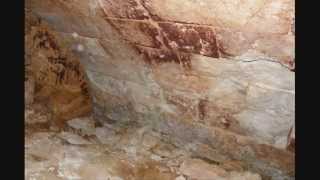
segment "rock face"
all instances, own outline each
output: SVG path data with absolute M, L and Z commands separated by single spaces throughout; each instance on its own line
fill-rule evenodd
M 114 180 L 184 180 L 189 179 L 204 180 L 222 180 L 226 179 L 241 180 L 261 180 L 258 174 L 230 166 L 226 171 L 223 166 L 214 165 L 199 159 L 190 157 L 188 153 L 161 140 L 161 135 L 158 133 L 147 131 L 143 128 L 136 127 L 118 128 L 116 126 L 95 128 L 93 119 L 89 117 L 84 118 L 78 118 L 68 121 L 67 130 L 62 132 L 42 131 L 27 128 L 29 133 L 26 137 L 25 162 L 26 165 L 25 174 L 26 179 L 81 179 Z M 108 133 L 109 140 L 101 136 L 101 132 Z M 26 117 L 28 123 L 33 122 L 34 117 Z
M 203 180 L 215 179 L 220 180 L 241 180 L 239 179 L 248 180 L 261 180 L 260 176 L 256 174 L 252 174 L 248 172 L 241 173 L 237 172 L 228 172 L 221 168 L 215 165 L 211 165 L 207 163 L 197 159 L 190 159 L 192 160 L 187 160 L 181 165 L 180 169 L 182 173 L 188 176 L 192 179 Z
M 33 69 L 49 68 L 58 61 L 67 66 L 63 68 L 70 79 L 62 78 L 47 70 L 45 75 L 36 75 L 36 82 L 46 89 L 55 86 L 63 88 L 61 99 L 52 95 L 52 90 L 44 90 L 39 97 L 53 97 L 52 103 L 57 106 L 86 112 L 89 103 L 87 91 L 92 99 L 93 117 L 102 124 L 135 123 L 148 127 L 162 134 L 164 139 L 192 153 L 198 157 L 209 159 L 218 163 L 235 162 L 242 168 L 260 174 L 263 179 L 294 179 L 294 103 L 295 89 L 294 58 L 294 0 L 253 0 L 244 2 L 239 0 L 212 1 L 206 0 L 91 0 L 73 1 L 51 0 L 26 0 L 26 7 L 32 16 L 46 24 L 49 30 L 43 30 L 41 25 L 36 24 L 30 30 L 31 45 L 41 49 L 40 53 L 30 54 L 32 58 L 38 57 L 37 67 L 44 62 L 50 63 Z M 40 41 L 47 32 L 48 37 L 54 36 L 56 40 L 46 42 Z M 60 43 L 57 47 L 70 50 L 66 52 L 57 51 L 52 44 L 56 41 Z M 59 116 L 69 120 L 71 116 L 61 112 Z M 88 83 L 88 92 L 85 85 L 81 85 L 86 79 Z M 83 72 L 74 72 L 80 69 L 80 62 Z M 69 105 L 61 106 L 63 100 Z M 249 180 L 257 177 L 248 175 Z M 58 83 L 49 84 L 56 81 L 47 79 L 55 79 Z M 71 113 L 76 116 L 81 113 Z M 73 59 L 79 60 L 77 64 Z
M 26 79 L 25 83 L 26 89 L 26 105 L 32 105 L 33 101 L 42 102 L 44 106 L 47 106 L 49 111 L 52 113 L 52 121 L 57 125 L 62 126 L 63 122 L 71 118 L 88 114 L 91 110 L 91 100 L 89 97 L 88 89 L 84 74 L 79 61 L 69 53 L 67 49 L 64 49 L 63 41 L 56 36 L 45 23 L 41 23 L 41 20 L 28 13 L 26 38 Z
M 109 22 L 129 41 L 142 46 L 150 46 L 163 49 L 177 49 L 178 51 L 194 53 L 216 58 L 228 56 L 238 56 L 250 50 L 252 50 L 275 59 L 293 69 L 294 59 L 294 36 L 292 30 L 294 14 L 294 1 L 290 0 L 274 0 L 270 1 L 262 0 L 254 0 L 247 2 L 228 0 L 227 1 L 191 0 L 180 1 L 172 0 L 159 1 L 155 0 L 125 0 L 119 3 L 115 0 L 99 0 Z M 135 36 L 130 35 L 135 32 Z

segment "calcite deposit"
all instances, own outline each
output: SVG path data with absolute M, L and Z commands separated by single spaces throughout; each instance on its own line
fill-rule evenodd
M 130 0 L 26 0 L 26 80 L 25 84 L 27 133 L 26 179 L 123 179 L 214 180 L 267 179 L 280 180 L 295 179 L 295 63 L 294 0 Z

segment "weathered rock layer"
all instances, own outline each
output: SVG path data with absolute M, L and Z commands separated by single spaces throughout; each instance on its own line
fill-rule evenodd
M 193 153 L 195 156 L 212 160 L 219 163 L 233 161 L 239 163 L 242 168 L 258 173 L 265 179 L 294 179 L 294 98 L 295 94 L 294 73 L 294 0 L 256 0 L 243 2 L 239 0 L 212 1 L 206 0 L 92 0 L 73 1 L 51 0 L 26 0 L 26 7 L 30 13 L 46 25 L 49 30 L 44 30 L 36 22 L 30 32 L 34 48 L 42 49 L 39 57 L 33 69 L 49 68 L 44 76 L 40 73 L 35 76 L 45 89 L 52 87 L 50 78 L 56 79 L 54 86 L 63 87 L 64 94 L 60 102 L 59 97 L 51 95 L 53 104 L 62 107 L 63 101 L 75 101 L 62 108 L 74 115 L 79 115 L 68 108 L 84 113 L 91 102 L 95 119 L 103 123 L 120 123 L 133 122 L 145 126 L 162 134 L 162 138 Z M 71 118 L 61 111 L 60 116 L 66 119 Z M 87 79 L 88 89 L 80 84 Z M 59 63 L 64 67 L 58 70 L 56 65 L 49 65 Z M 61 53 L 55 46 L 68 50 Z M 48 90 L 42 90 L 44 94 L 49 94 Z M 57 40 L 61 45 L 54 45 Z M 83 71 L 79 71 L 80 63 Z M 90 92 L 91 100 L 87 99 Z M 45 61 L 47 65 L 41 66 Z M 68 85 L 63 85 L 66 80 Z
M 45 105 L 52 116 L 52 121 L 58 126 L 62 126 L 65 121 L 76 117 L 86 115 L 91 112 L 91 99 L 89 98 L 89 94 L 87 84 L 83 70 L 78 59 L 75 58 L 65 47 L 62 40 L 44 23 L 43 24 L 39 18 L 35 17 L 28 13 L 27 15 L 26 36 L 26 79 L 25 83 L 26 89 L 26 106 L 31 105 L 34 101 L 41 102 L 44 107 Z

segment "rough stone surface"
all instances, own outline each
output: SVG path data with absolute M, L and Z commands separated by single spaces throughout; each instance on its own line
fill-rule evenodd
M 233 169 L 229 172 L 222 169 L 223 166 L 209 169 L 212 165 L 206 162 L 191 158 L 187 152 L 182 152 L 166 142 L 161 141 L 161 135 L 155 132 L 151 133 L 144 128 L 125 128 L 115 125 L 111 127 L 104 126 L 98 127 L 106 132 L 111 132 L 108 137 L 101 137 L 97 131 L 89 136 L 82 133 L 89 128 L 85 125 L 96 123 L 93 119 L 88 117 L 74 119 L 70 121 L 70 129 L 62 132 L 54 132 L 47 129 L 46 131 L 33 129 L 30 125 L 27 129 L 29 132 L 25 138 L 25 161 L 26 167 L 25 172 L 25 176 L 27 180 L 38 179 L 81 179 L 114 180 L 178 180 L 193 179 L 197 172 L 190 172 L 190 169 L 195 168 L 193 163 L 185 163 L 188 162 L 200 162 L 199 170 L 203 169 L 209 179 L 213 179 L 216 175 L 217 171 L 222 171 L 224 176 L 236 179 L 245 179 L 255 177 L 261 177 L 257 174 L 246 171 L 239 171 Z M 96 139 L 120 139 L 116 141 L 100 141 Z M 177 156 L 172 156 L 171 152 L 175 152 L 178 151 L 183 155 Z M 146 143 L 146 139 L 152 138 L 154 143 Z M 150 146 L 140 146 L 143 142 Z
M 188 176 L 192 179 L 201 180 L 209 180 L 213 179 L 220 180 L 241 180 L 239 179 L 248 180 L 261 180 L 261 178 L 259 175 L 246 172 L 242 173 L 236 172 L 228 172 L 216 165 L 210 164 L 198 159 L 190 159 L 192 160 L 187 160 L 181 165 L 180 170 L 184 175 Z
M 25 84 L 26 88 L 26 104 L 30 105 L 35 101 L 42 102 L 44 106 L 47 106 L 52 115 L 52 119 L 58 126 L 62 126 L 64 121 L 68 120 L 75 117 L 88 114 L 91 110 L 91 101 L 89 97 L 87 84 L 85 79 L 85 75 L 78 60 L 64 49 L 63 41 L 59 39 L 55 35 L 45 23 L 31 21 L 29 25 L 30 29 L 25 37 L 27 46 L 26 53 L 26 66 L 27 71 Z
M 152 38 L 157 40 L 163 46 L 169 48 L 175 47 L 179 50 L 202 54 L 213 57 L 217 57 L 219 52 L 220 56 L 228 55 L 235 56 L 241 55 L 249 50 L 254 50 L 272 58 L 276 59 L 290 68 L 294 68 L 294 32 L 292 32 L 294 17 L 294 1 L 290 0 L 275 0 L 271 1 L 263 0 L 255 0 L 246 2 L 229 0 L 225 1 L 218 1 L 198 0 L 200 1 L 188 0 L 183 2 L 171 0 L 160 1 L 150 0 L 125 0 L 120 3 L 114 0 L 99 0 L 107 19 L 120 21 L 127 26 L 134 24 L 145 24 L 143 30 L 145 31 L 137 32 L 135 28 L 125 30 L 127 36 L 134 32 L 137 36 L 132 36 L 127 39 L 131 41 L 137 42 L 135 38 L 141 34 L 145 36 L 144 32 L 154 32 L 147 34 Z M 148 46 L 148 41 L 144 41 L 142 44 Z M 114 24 L 121 29 L 121 25 Z M 140 39 L 146 39 L 146 37 Z
M 31 69 L 41 69 L 35 73 L 35 101 L 41 97 L 49 97 L 52 107 L 58 107 L 67 111 L 55 113 L 66 119 L 72 119 L 84 112 L 91 101 L 93 110 L 93 117 L 101 127 L 76 120 L 69 123 L 69 129 L 88 138 L 96 136 L 92 142 L 106 144 L 127 144 L 122 149 L 127 156 L 136 160 L 140 152 L 151 151 L 150 159 L 157 161 L 178 156 L 180 151 L 202 161 L 215 163 L 214 167 L 205 163 L 202 168 L 191 172 L 192 164 L 181 169 L 192 178 L 207 172 L 218 179 L 260 179 L 294 179 L 295 106 L 294 39 L 294 0 L 254 0 L 245 2 L 236 0 L 213 1 L 205 0 L 121 0 L 93 0 L 73 1 L 51 0 L 27 0 L 26 7 L 30 13 L 29 21 L 34 25 L 26 27 L 29 48 L 36 51 L 27 55 L 31 58 Z M 136 128 L 160 135 L 158 140 L 171 145 L 158 146 L 154 135 L 146 136 L 138 135 L 130 138 Z M 60 75 L 48 70 L 41 74 L 43 67 L 59 71 L 63 68 L 70 79 L 62 78 L 55 83 Z M 177 168 L 169 166 L 176 170 L 173 175 L 163 175 L 163 179 L 185 178 Z M 57 58 L 60 62 L 61 58 L 71 66 L 64 67 L 53 65 Z M 152 169 L 142 176 L 146 179 L 152 179 Z M 69 135 L 60 137 L 76 141 L 78 136 Z M 74 167 L 66 165 L 64 175 L 68 174 Z M 88 93 L 82 94 L 84 79 L 88 83 L 84 86 Z M 89 170 L 83 173 L 85 178 L 93 173 Z M 28 103 L 32 102 L 32 96 L 26 95 Z M 122 133 L 127 134 L 122 138 L 116 135 Z M 74 76 L 75 71 L 79 71 L 78 75 Z M 141 142 L 142 149 L 136 142 Z M 45 31 L 41 23 L 46 25 Z M 41 37 L 47 33 L 49 37 Z M 243 170 L 251 171 L 246 174 Z M 61 50 L 54 50 L 56 46 Z

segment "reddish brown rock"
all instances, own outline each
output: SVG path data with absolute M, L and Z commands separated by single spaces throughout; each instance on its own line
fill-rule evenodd
M 113 18 L 135 19 L 141 20 L 143 19 L 147 19 L 149 18 L 149 14 L 146 10 L 139 2 L 139 0 L 123 0 L 120 2 L 116 0 L 101 0 L 100 3 L 107 16 Z
M 159 36 L 158 29 L 153 25 L 148 22 L 138 21 L 117 20 L 110 19 L 106 18 L 105 20 L 111 24 L 112 24 L 115 29 L 122 35 L 124 39 L 136 44 L 149 47 L 160 47 L 161 43 L 158 41 L 157 36 Z
M 165 37 L 165 43 L 169 48 L 176 49 L 186 52 L 190 52 L 204 55 L 216 58 L 220 57 L 221 50 L 216 39 L 216 35 L 210 27 L 197 26 L 187 25 L 175 23 L 158 23 Z
M 294 69 L 294 36 L 291 35 L 293 30 L 294 18 L 294 2 L 289 0 L 276 0 L 268 2 L 264 0 L 253 2 L 242 3 L 241 1 L 229 1 L 223 2 L 217 1 L 211 2 L 205 1 L 199 2 L 187 1 L 182 8 L 179 3 L 172 0 L 166 0 L 163 2 L 159 2 L 152 0 L 127 0 L 120 3 L 112 0 L 103 1 L 102 5 L 108 17 L 112 17 L 121 18 L 129 23 L 134 20 L 142 20 L 149 19 L 145 22 L 151 22 L 162 28 L 160 30 L 157 26 L 159 33 L 164 35 L 163 41 L 168 48 L 174 48 L 186 52 L 190 52 L 212 57 L 230 56 L 239 56 L 251 50 L 256 51 L 267 57 L 276 59 L 290 69 Z M 156 36 L 148 34 L 153 38 Z
M 163 49 L 159 49 L 151 48 L 140 46 L 136 46 L 136 50 L 137 49 L 139 53 L 143 54 L 145 61 L 149 64 L 157 65 L 158 64 L 173 62 L 179 64 L 183 66 L 184 68 L 189 69 L 191 68 L 191 55 L 187 53 L 182 53 L 171 50 Z
M 91 100 L 89 96 L 88 88 L 83 70 L 78 60 L 73 57 L 70 53 L 61 48 L 62 42 L 50 29 L 44 25 L 39 25 L 41 26 L 33 27 L 29 34 L 26 35 L 26 40 L 28 45 L 32 45 L 27 49 L 27 54 L 30 54 L 29 64 L 29 70 L 32 76 L 30 79 L 34 78 L 35 89 L 34 90 L 34 100 L 43 104 L 48 107 L 53 116 L 52 121 L 61 127 L 66 120 L 79 116 L 85 115 L 91 112 Z

